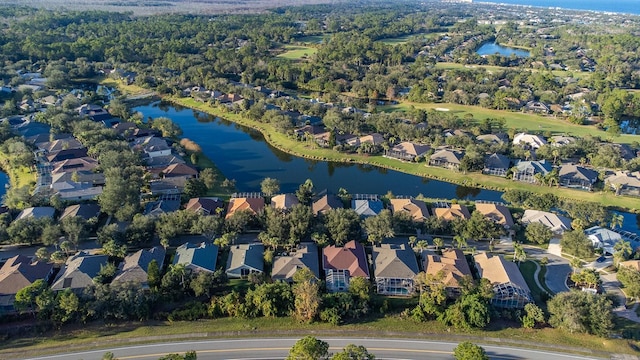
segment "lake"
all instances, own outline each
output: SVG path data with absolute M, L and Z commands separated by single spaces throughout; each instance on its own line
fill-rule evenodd
M 520 49 L 503 46 L 496 43 L 488 42 L 479 47 L 476 52 L 480 55 L 492 55 L 497 53 L 503 56 L 509 57 L 513 54 L 518 57 L 528 57 L 531 55 L 528 51 Z
M 368 165 L 339 163 L 311 160 L 293 156 L 270 146 L 260 132 L 191 109 L 174 107 L 168 104 L 154 103 L 149 105 L 133 108 L 143 114 L 144 118 L 169 117 L 182 128 L 184 137 L 191 139 L 200 145 L 203 151 L 229 179 L 235 179 L 238 190 L 244 192 L 260 192 L 260 183 L 265 177 L 275 178 L 280 181 L 282 192 L 293 192 L 307 179 L 311 179 L 317 191 L 325 190 L 336 194 L 339 188 L 344 188 L 351 193 L 374 194 L 384 195 L 389 191 L 396 195 L 405 195 L 416 196 L 420 194 L 429 197 L 445 199 L 463 199 L 501 201 L 502 192 L 459 186 L 451 183 L 423 178 L 395 171 Z
M 6 173 L 0 171 L 0 201 L 1 203 L 1 198 L 4 197 L 4 196 L 6 192 L 6 185 L 7 187 L 9 183 L 9 179 Z

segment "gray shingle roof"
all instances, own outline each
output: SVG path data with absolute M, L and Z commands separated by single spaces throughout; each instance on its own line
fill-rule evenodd
M 186 243 L 180 246 L 176 250 L 176 254 L 174 258 L 173 264 L 184 264 L 188 267 L 192 267 L 194 270 L 215 271 L 217 259 L 218 249 L 217 245 L 204 243 L 196 244 Z
M 408 244 L 392 244 L 384 243 L 379 246 L 375 246 L 373 249 L 374 275 L 377 278 L 408 278 L 413 279 L 419 270 L 415 254 Z

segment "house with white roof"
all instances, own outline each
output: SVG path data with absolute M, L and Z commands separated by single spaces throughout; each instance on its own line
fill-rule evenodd
M 594 226 L 585 230 L 584 232 L 591 241 L 595 249 L 603 249 L 604 254 L 614 254 L 614 247 L 616 243 L 622 240 L 622 238 L 620 234 L 609 229 L 598 226 Z

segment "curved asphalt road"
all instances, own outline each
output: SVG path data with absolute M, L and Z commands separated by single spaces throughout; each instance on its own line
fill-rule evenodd
M 284 359 L 287 355 L 290 348 L 299 339 L 284 338 L 282 339 L 235 339 L 137 345 L 133 346 L 40 357 L 30 360 L 100 360 L 105 352 L 110 351 L 120 360 L 141 359 L 139 360 L 156 359 L 170 353 L 182 353 L 192 350 L 196 351 L 199 360 L 261 360 Z M 339 351 L 348 344 L 363 345 L 380 360 L 385 359 L 393 360 L 424 359 L 448 360 L 453 359 L 452 352 L 457 343 L 413 340 L 389 339 L 362 339 L 354 338 L 340 339 L 319 337 L 330 344 L 330 352 L 334 353 Z M 561 360 L 596 359 L 592 357 L 516 348 L 488 345 L 483 345 L 491 359 L 522 360 L 526 359 L 535 360 L 557 359 Z

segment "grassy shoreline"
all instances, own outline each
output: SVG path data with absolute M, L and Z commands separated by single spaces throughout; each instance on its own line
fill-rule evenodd
M 18 188 L 26 186 L 32 186 L 36 180 L 34 171 L 28 167 L 24 166 L 20 166 L 15 168 L 10 165 L 8 155 L 4 153 L 0 153 L 0 171 L 4 172 L 9 178 L 9 183 L 12 188 Z
M 213 107 L 190 98 L 170 96 L 164 99 L 181 106 L 194 109 L 229 120 L 241 125 L 255 129 L 261 132 L 270 145 L 290 154 L 312 160 L 367 164 L 431 179 L 449 182 L 460 185 L 499 191 L 514 189 L 525 190 L 540 194 L 554 194 L 559 197 L 585 201 L 597 202 L 605 206 L 628 211 L 640 211 L 637 207 L 638 198 L 618 196 L 608 192 L 590 192 L 564 188 L 550 187 L 545 187 L 477 173 L 462 173 L 436 167 L 427 166 L 423 163 L 410 163 L 388 158 L 381 156 L 371 156 L 339 153 L 330 149 L 321 148 L 313 143 L 298 141 L 276 131 L 271 125 L 250 120 L 240 114 L 229 112 L 224 108 Z

